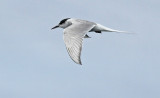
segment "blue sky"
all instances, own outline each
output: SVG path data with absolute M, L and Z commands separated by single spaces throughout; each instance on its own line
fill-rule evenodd
M 132 1 L 126 0 L 78 0 L 80 1 L 72 0 L 69 1 L 65 0 L 47 0 L 49 1 L 41 0 L 1 0 L 0 3 L 0 49 L 0 97 L 3 98 L 160 98 L 160 48 L 159 44 L 160 40 L 160 34 L 158 30 L 160 27 L 160 15 L 159 11 L 160 7 L 160 0 L 136 0 Z M 69 17 L 84 19 L 99 23 L 111 28 L 137 33 L 133 35 L 128 34 L 112 33 L 105 32 L 101 34 L 93 33 L 87 33 L 93 38 L 84 40 L 81 59 L 83 64 L 82 66 L 75 64 L 69 57 L 64 44 L 62 36 L 63 34 L 62 29 L 57 29 L 53 31 L 49 30 L 61 21 L 59 20 Z

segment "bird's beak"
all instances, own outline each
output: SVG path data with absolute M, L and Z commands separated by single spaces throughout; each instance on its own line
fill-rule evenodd
M 51 30 L 59 27 L 59 25 L 56 26 L 52 28 L 51 29 Z

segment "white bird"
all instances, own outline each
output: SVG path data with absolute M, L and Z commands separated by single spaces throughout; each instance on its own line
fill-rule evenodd
M 63 37 L 65 45 L 69 55 L 74 62 L 78 64 L 82 65 L 80 55 L 81 57 L 82 44 L 83 38 L 91 38 L 85 33 L 90 32 L 92 32 L 101 33 L 102 31 L 107 32 L 113 32 L 128 33 L 124 31 L 115 30 L 104 26 L 97 23 L 92 22 L 84 20 L 72 18 L 67 18 L 62 20 L 61 20 L 59 24 L 51 29 L 54 29 L 59 27 L 64 29 L 64 33 Z

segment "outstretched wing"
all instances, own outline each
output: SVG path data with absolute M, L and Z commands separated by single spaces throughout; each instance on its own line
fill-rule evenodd
M 82 20 L 72 20 L 72 25 L 64 29 L 64 35 L 63 37 L 66 47 L 67 50 L 69 55 L 74 62 L 78 64 L 82 65 L 80 55 L 81 57 L 82 43 L 83 39 L 86 33 L 92 29 L 95 25 L 94 23 Z

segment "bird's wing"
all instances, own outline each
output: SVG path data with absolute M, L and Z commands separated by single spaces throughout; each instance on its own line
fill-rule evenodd
M 69 55 L 74 62 L 78 64 L 82 65 L 80 55 L 81 57 L 82 43 L 83 39 L 86 33 L 92 29 L 95 25 L 94 23 L 86 21 L 78 20 L 74 21 L 73 21 L 71 26 L 68 27 L 64 29 L 64 33 L 63 37 L 66 47 L 67 50 Z

